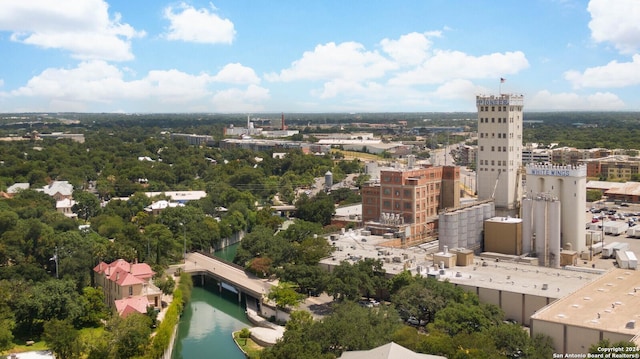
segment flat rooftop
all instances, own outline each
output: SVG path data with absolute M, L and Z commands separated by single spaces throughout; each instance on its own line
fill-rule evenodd
M 475 257 L 473 266 L 458 266 L 444 270 L 445 274 L 440 276 L 441 279 L 446 279 L 455 284 L 481 287 L 485 288 L 532 295 L 537 295 L 552 298 L 561 298 L 574 292 L 601 276 L 601 272 L 588 270 L 581 268 L 573 268 L 567 269 L 542 267 L 530 264 L 499 261 L 489 258 Z
M 615 268 L 581 288 L 572 294 L 559 300 L 540 310 L 532 316 L 532 320 L 541 320 L 579 327 L 591 328 L 596 330 L 633 335 L 640 335 L 640 324 L 632 328 L 627 327 L 627 323 L 640 320 L 640 276 L 640 271 Z
M 383 267 L 388 274 L 396 274 L 401 272 L 406 269 L 408 270 L 415 269 L 419 265 L 425 266 L 428 262 L 427 255 L 436 251 L 438 247 L 438 242 L 436 241 L 405 249 L 387 247 L 383 246 L 384 243 L 394 239 L 383 238 L 382 236 L 366 234 L 366 231 L 356 230 L 346 230 L 344 233 L 332 234 L 328 239 L 335 249 L 331 256 L 320 261 L 322 264 L 337 265 L 341 262 L 346 260 L 352 263 L 365 258 L 379 259 L 383 261 Z
M 475 256 L 473 265 L 465 266 L 456 266 L 444 269 L 441 278 L 456 284 L 481 287 L 519 293 L 537 295 L 552 298 L 561 298 L 572 293 L 601 276 L 606 271 L 583 267 L 550 268 L 507 260 Z M 381 245 L 390 240 L 381 236 L 362 234 L 361 230 L 348 230 L 343 233 L 335 234 L 328 240 L 336 249 L 329 258 L 322 259 L 321 264 L 336 265 L 345 260 L 351 263 L 367 258 L 378 259 L 382 260 L 386 273 L 394 275 L 408 269 L 414 274 L 418 274 L 418 268 L 422 269 L 421 275 L 427 276 L 427 267 L 430 272 L 436 272 L 431 254 L 438 253 L 438 241 L 429 242 L 418 246 L 404 249 L 385 247 Z

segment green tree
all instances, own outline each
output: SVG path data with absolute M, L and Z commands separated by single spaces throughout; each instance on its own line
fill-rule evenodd
M 331 219 L 335 212 L 335 205 L 331 197 L 323 192 L 319 192 L 317 195 L 311 198 L 303 194 L 299 200 L 295 203 L 296 209 L 296 217 L 306 221 L 319 223 L 323 225 L 327 225 L 331 223 Z
M 72 358 L 76 358 L 80 355 L 79 340 L 79 333 L 68 320 L 53 319 L 44 323 L 44 339 L 50 349 L 53 351 L 57 358 L 63 359 Z
M 599 190 L 587 190 L 586 197 L 587 202 L 594 202 L 600 200 L 602 197 L 602 192 Z
M 428 323 L 433 322 L 437 312 L 445 307 L 447 303 L 446 298 L 435 295 L 426 287 L 422 281 L 416 281 L 402 288 L 395 294 L 391 297 L 392 301 L 395 305 L 401 317 L 406 320 L 409 316 Z
M 109 314 L 108 309 L 104 303 L 104 294 L 101 290 L 90 286 L 84 288 L 80 301 L 82 308 L 82 314 L 78 319 L 79 324 L 82 326 L 90 326 L 97 327 L 101 325 L 101 321 L 106 319 Z
M 324 350 L 338 356 L 344 351 L 361 350 L 371 349 L 391 341 L 392 335 L 401 325 L 396 311 L 392 307 L 382 306 L 374 310 L 369 310 L 351 302 L 347 302 L 337 306 L 332 314 L 324 319 L 321 324 L 312 328 L 311 335 L 319 341 Z
M 241 338 L 244 339 L 244 345 L 248 344 L 247 343 L 247 339 L 251 337 L 251 331 L 249 330 L 250 329 L 245 327 L 241 329 L 238 335 L 240 339 Z
M 151 319 L 147 316 L 143 314 L 134 313 L 123 319 L 115 315 L 106 327 L 110 333 L 112 346 L 110 352 L 111 358 L 126 359 L 141 356 L 149 342 L 149 337 L 151 333 Z
M 76 190 L 73 194 L 73 198 L 75 203 L 72 207 L 72 211 L 78 215 L 78 217 L 87 221 L 92 217 L 98 214 L 100 207 L 100 201 L 94 194 L 80 190 Z
M 433 323 L 433 327 L 454 336 L 460 333 L 468 333 L 480 332 L 495 325 L 494 318 L 488 315 L 482 306 L 471 306 L 460 303 L 451 303 L 445 308 L 437 312 Z
M 155 264 L 162 264 L 182 257 L 177 253 L 181 253 L 181 247 L 182 249 L 181 241 L 176 241 L 171 231 L 164 224 L 153 224 L 146 227 L 144 232 L 144 236 L 148 245 L 147 250 L 153 259 Z
M 274 301 L 276 305 L 276 309 L 286 309 L 290 307 L 296 307 L 300 302 L 304 300 L 304 296 L 300 294 L 296 291 L 296 285 L 292 283 L 281 281 L 276 286 L 272 286 L 269 291 L 268 296 L 269 299 Z M 276 316 L 277 318 L 277 311 Z

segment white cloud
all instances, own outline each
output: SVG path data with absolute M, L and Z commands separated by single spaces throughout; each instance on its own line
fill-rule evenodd
M 638 20 L 640 17 L 640 2 L 636 0 L 591 0 L 588 6 L 588 10 L 591 14 L 592 19 L 589 24 L 593 39 L 597 42 L 610 42 L 621 52 L 627 54 L 631 54 L 639 50 L 640 44 L 640 24 Z
M 45 111 L 85 111 L 89 109 L 107 109 L 116 108 L 120 111 L 127 102 L 134 108 L 140 108 L 144 111 L 196 111 L 229 110 L 233 108 L 240 110 L 244 104 L 255 110 L 261 107 L 261 103 L 269 98 L 269 90 L 250 83 L 245 90 L 221 88 L 220 78 L 235 79 L 230 74 L 239 71 L 242 75 L 234 77 L 247 83 L 256 79 L 246 74 L 252 74 L 254 70 L 237 64 L 228 64 L 218 75 L 212 76 L 205 73 L 191 74 L 174 69 L 149 71 L 142 79 L 126 80 L 128 72 L 104 61 L 84 61 L 74 68 L 50 68 L 31 78 L 24 86 L 9 92 L 0 92 L 3 106 L 12 105 L 11 109 L 4 108 L 0 111 L 13 112 L 17 110 L 20 103 L 29 103 L 30 108 Z M 211 98 L 214 104 L 221 108 L 212 108 Z
M 640 55 L 637 54 L 632 57 L 632 62 L 620 63 L 616 61 L 612 61 L 603 66 L 588 68 L 582 73 L 578 71 L 573 70 L 565 72 L 564 77 L 567 81 L 571 82 L 574 88 L 593 87 L 599 87 L 603 88 L 610 87 L 623 87 L 636 85 L 640 84 Z
M 486 93 L 490 92 L 486 88 L 475 85 L 473 82 L 463 79 L 454 79 L 443 84 L 436 89 L 432 94 L 433 98 L 446 99 L 463 99 L 461 100 L 475 99 L 475 95 L 481 93 Z
M 235 84 L 260 84 L 260 79 L 252 68 L 244 66 L 238 63 L 231 63 L 224 66 L 213 78 L 214 81 Z
M 338 44 L 331 42 L 324 45 L 317 45 L 313 51 L 308 51 L 303 54 L 302 58 L 292 63 L 291 67 L 283 70 L 278 74 L 266 74 L 265 79 L 272 81 L 319 80 L 330 80 L 337 79 L 361 81 L 367 79 L 378 78 L 384 75 L 387 71 L 397 68 L 396 64 L 374 51 L 366 51 L 363 45 L 355 42 L 346 42 Z
M 428 51 L 432 44 L 431 40 L 429 38 L 430 36 L 437 37 L 441 36 L 441 32 L 421 33 L 414 32 L 402 36 L 397 40 L 383 39 L 380 44 L 384 52 L 388 54 L 397 62 L 402 65 L 417 65 L 423 62 L 428 57 Z
M 71 52 L 72 56 L 79 59 L 98 59 L 116 61 L 126 61 L 134 58 L 131 49 L 131 39 L 144 36 L 144 31 L 137 31 L 131 26 L 122 22 L 119 13 L 110 18 L 108 10 L 108 4 L 102 0 L 73 0 L 59 1 L 37 0 L 5 0 L 0 3 L 0 31 L 7 31 L 11 32 L 10 40 L 40 47 L 59 49 Z
M 214 44 L 220 43 L 229 44 L 233 42 L 236 33 L 233 22 L 228 19 L 224 19 L 215 13 L 216 8 L 212 6 L 212 12 L 205 8 L 197 9 L 182 2 L 176 9 L 170 6 L 165 8 L 164 15 L 170 22 L 169 30 L 165 37 L 170 40 L 177 40 L 191 42 Z
M 267 101 L 270 97 L 269 90 L 265 88 L 255 85 L 249 85 L 245 90 L 234 88 L 221 91 L 218 92 L 213 96 L 212 101 L 217 111 L 230 112 L 250 112 L 263 110 L 264 108 L 263 102 Z
M 455 78 L 466 79 L 479 79 L 494 78 L 498 79 L 504 75 L 513 74 L 529 67 L 529 64 L 524 54 L 520 51 L 501 53 L 493 53 L 488 55 L 478 56 L 472 56 L 459 51 L 444 51 L 440 50 L 418 67 L 413 70 L 398 74 L 397 76 L 389 81 L 390 84 L 401 85 L 430 84 L 439 84 Z
M 582 111 L 607 110 L 622 110 L 626 107 L 624 103 L 616 94 L 598 92 L 594 94 L 584 96 L 574 93 L 552 93 L 547 90 L 542 90 L 537 93 L 530 99 L 525 99 L 525 108 L 536 110 L 578 110 Z
M 323 99 L 332 98 L 339 96 L 356 97 L 354 96 L 369 97 L 375 97 L 375 94 L 379 92 L 383 89 L 383 86 L 374 82 L 360 83 L 362 82 L 340 79 L 329 81 L 324 84 L 322 91 L 317 92 L 318 96 Z

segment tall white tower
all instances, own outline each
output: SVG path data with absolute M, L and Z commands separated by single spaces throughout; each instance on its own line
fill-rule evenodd
M 554 196 L 561 202 L 561 212 L 549 219 L 554 222 L 559 221 L 560 228 L 561 244 L 564 249 L 568 247 L 579 253 L 586 251 L 584 217 L 584 209 L 586 205 L 586 175 L 587 171 L 585 165 L 571 166 L 562 166 L 539 164 L 527 164 L 526 169 L 526 196 L 533 198 L 542 194 Z M 528 241 L 527 225 L 523 223 L 523 242 Z M 523 207 L 523 221 L 526 222 L 528 218 Z M 540 235 L 536 234 L 536 242 Z
M 522 192 L 520 167 L 522 163 L 523 100 L 523 95 L 501 94 L 497 96 L 476 96 L 476 103 L 478 114 L 478 147 L 476 163 L 478 199 L 494 199 L 496 214 L 517 216 Z

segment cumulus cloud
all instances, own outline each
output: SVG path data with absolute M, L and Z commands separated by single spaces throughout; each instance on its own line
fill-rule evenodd
M 640 55 L 636 54 L 632 58 L 631 62 L 620 63 L 616 61 L 612 61 L 603 66 L 588 68 L 582 73 L 578 71 L 573 70 L 565 72 L 564 77 L 568 81 L 576 88 L 589 87 L 598 87 L 602 88 L 609 87 L 623 87 L 636 85 L 640 84 Z
M 384 52 L 388 54 L 393 60 L 402 65 L 417 65 L 423 62 L 428 57 L 428 51 L 432 44 L 432 42 L 429 37 L 437 37 L 441 36 L 441 32 L 420 33 L 414 32 L 401 36 L 398 40 L 383 39 L 380 44 Z
M 170 6 L 164 9 L 164 17 L 170 21 L 169 30 L 166 36 L 167 39 L 201 43 L 214 44 L 221 43 L 230 45 L 233 41 L 236 33 L 233 22 L 228 19 L 224 19 L 214 12 L 216 9 L 212 6 L 211 10 L 204 8 L 197 9 L 185 3 L 182 3 L 175 8 Z
M 260 79 L 252 68 L 244 66 L 238 63 L 231 63 L 224 66 L 213 78 L 214 81 L 235 84 L 260 84 Z
M 268 90 L 249 82 L 256 80 L 252 77 L 244 75 L 238 77 L 250 85 L 245 90 L 220 88 L 220 78 L 234 79 L 227 74 L 239 70 L 250 75 L 254 71 L 239 64 L 229 64 L 218 75 L 214 76 L 205 73 L 191 74 L 174 69 L 164 70 L 152 70 L 139 79 L 127 80 L 128 73 L 108 62 L 96 61 L 83 61 L 74 68 L 50 68 L 31 78 L 23 87 L 7 92 L 0 92 L 0 98 L 9 103 L 29 102 L 33 104 L 31 108 L 47 111 L 55 110 L 84 111 L 88 108 L 109 108 L 110 104 L 122 110 L 122 103 L 133 102 L 132 106 L 146 106 L 146 111 L 162 109 L 166 111 L 221 110 L 212 107 L 211 98 L 215 99 L 212 103 L 226 110 L 234 106 L 239 110 L 242 103 L 256 107 L 269 96 Z M 6 110 L 15 111 L 16 108 Z
M 317 92 L 318 97 L 324 99 L 337 97 L 338 95 L 347 94 L 351 97 L 364 95 L 367 97 L 375 97 L 375 92 L 380 92 L 384 87 L 374 82 L 368 82 L 364 83 L 357 81 L 340 79 L 336 79 L 325 83 L 322 90 Z
M 216 110 L 226 112 L 249 112 L 260 111 L 264 109 L 263 102 L 267 101 L 270 97 L 269 90 L 265 88 L 255 85 L 249 85 L 245 90 L 236 88 L 219 91 L 213 96 L 212 101 L 215 106 Z
M 108 4 L 102 0 L 75 0 L 59 1 L 37 0 L 26 1 L 20 0 L 5 0 L 0 3 L 0 30 L 11 32 L 10 40 L 44 48 L 53 48 L 71 52 L 72 56 L 79 59 L 97 59 L 115 61 L 126 61 L 134 58 L 131 49 L 131 42 L 133 38 L 145 36 L 145 31 L 136 31 L 131 25 L 121 22 L 121 17 L 118 13 L 111 17 L 108 11 Z
M 438 84 L 443 83 L 451 79 L 475 79 L 498 78 L 505 75 L 516 73 L 529 67 L 529 64 L 524 53 L 520 51 L 501 53 L 493 53 L 488 55 L 476 56 L 472 56 L 459 51 L 448 51 L 438 50 L 428 59 L 418 67 L 412 70 L 399 74 L 390 80 L 390 84 L 403 85 L 426 84 Z
M 367 51 L 362 44 L 355 42 L 346 42 L 338 44 L 332 42 L 322 45 L 317 45 L 314 50 L 305 52 L 300 59 L 292 63 L 291 67 L 283 70 L 278 74 L 271 73 L 266 75 L 266 79 L 272 81 L 319 80 L 332 80 L 336 79 L 351 80 L 363 80 L 381 77 L 388 71 L 394 69 L 397 65 L 375 51 Z
M 581 95 L 574 93 L 552 93 L 547 90 L 543 90 L 536 93 L 531 99 L 527 99 L 525 103 L 526 108 L 538 110 L 578 110 L 582 111 L 605 110 L 622 110 L 625 106 L 624 102 L 615 94 L 606 92 L 598 92 L 594 94 L 586 95 Z
M 630 54 L 635 53 L 638 49 L 640 45 L 640 24 L 637 22 L 640 17 L 640 2 L 633 0 L 618 0 L 614 1 L 606 0 L 591 0 L 587 8 L 591 15 L 591 20 L 589 24 L 592 37 L 596 42 L 611 42 L 621 53 Z

